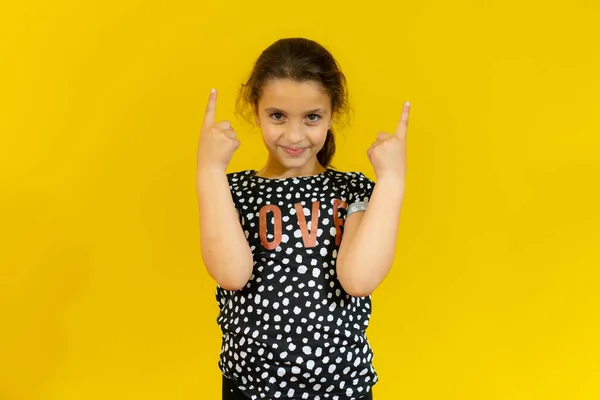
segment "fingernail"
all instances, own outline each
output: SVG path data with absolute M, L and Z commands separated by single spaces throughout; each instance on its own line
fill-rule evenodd
M 216 93 L 216 89 L 214 87 L 211 91 L 211 93 L 214 93 L 212 94 Z
M 404 103 L 406 104 L 405 105 L 406 107 L 410 107 L 410 102 L 408 101 Z

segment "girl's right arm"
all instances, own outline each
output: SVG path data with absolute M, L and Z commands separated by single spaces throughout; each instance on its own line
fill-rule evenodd
M 201 251 L 204 263 L 210 275 L 223 289 L 236 290 L 243 288 L 250 278 L 253 270 L 253 256 L 236 212 L 225 171 L 234 151 L 239 147 L 240 143 L 229 122 L 225 121 L 215 123 L 216 105 L 217 94 L 214 88 L 210 95 L 199 140 L 197 166 L 197 188 L 199 207 Z
M 202 169 L 197 172 L 197 182 L 200 222 L 200 234 L 202 258 L 209 273 L 222 288 L 229 290 L 239 290 L 249 281 L 253 268 L 253 257 L 234 206 L 226 174 L 218 170 Z

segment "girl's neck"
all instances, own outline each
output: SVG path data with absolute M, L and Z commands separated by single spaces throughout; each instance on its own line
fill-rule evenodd
M 255 176 L 273 179 L 281 179 L 295 177 L 317 175 L 327 170 L 315 159 L 297 168 L 288 168 L 284 166 L 276 160 L 269 158 L 265 166 L 255 174 Z

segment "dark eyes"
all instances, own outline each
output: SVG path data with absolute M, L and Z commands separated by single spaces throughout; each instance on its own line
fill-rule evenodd
M 276 121 L 280 122 L 284 120 L 284 116 L 282 113 L 278 113 L 276 112 L 277 113 L 272 113 L 270 114 L 270 118 Z M 312 123 L 318 122 L 321 118 L 321 116 L 317 114 L 309 114 L 307 117 L 308 121 Z

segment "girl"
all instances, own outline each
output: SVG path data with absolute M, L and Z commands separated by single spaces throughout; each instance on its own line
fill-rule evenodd
M 348 99 L 345 77 L 331 54 L 318 43 L 307 39 L 291 38 L 277 41 L 260 55 L 247 82 L 242 86 L 238 103 L 240 111 L 249 110 L 261 130 L 268 157 L 263 169 L 226 173 L 226 167 L 240 143 L 229 121 L 215 122 L 217 93 L 214 89 L 210 94 L 199 142 L 197 177 L 202 257 L 208 271 L 217 283 L 216 296 L 220 310 L 217 321 L 222 331 L 222 345 L 218 364 L 223 376 L 223 400 L 262 399 L 372 399 L 372 386 L 379 380 L 372 364 L 373 354 L 365 333 L 371 314 L 371 294 L 388 273 L 393 262 L 405 181 L 405 142 L 410 104 L 405 105 L 395 134 L 381 133 L 366 153 L 376 173 L 377 185 L 359 172 L 340 172 L 329 167 L 335 148 L 333 121 L 343 115 Z

